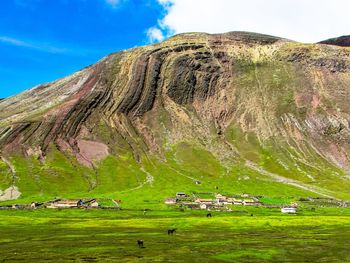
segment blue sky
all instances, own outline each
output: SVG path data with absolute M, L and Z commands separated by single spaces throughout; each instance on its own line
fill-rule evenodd
M 95 62 L 104 56 L 112 52 L 160 41 L 173 34 L 187 32 L 201 32 L 216 33 L 241 30 L 269 34 L 287 38 L 302 42 L 310 43 L 342 35 L 350 35 L 350 21 L 348 13 L 350 6 L 350 0 L 185 0 L 0 0 L 0 98 L 11 96 L 40 83 L 48 82 L 67 75 Z
M 104 56 L 112 52 L 148 43 L 147 29 L 155 25 L 164 10 L 160 4 L 152 0 L 144 1 L 138 0 L 11 0 L 0 0 L 0 97 L 6 97 L 17 93 L 38 84 L 62 77 L 95 62 Z

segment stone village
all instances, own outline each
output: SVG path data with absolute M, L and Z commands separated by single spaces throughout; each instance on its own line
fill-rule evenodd
M 232 211 L 231 206 L 250 206 L 272 208 L 280 208 L 282 213 L 296 213 L 298 205 L 295 203 L 280 205 L 271 205 L 265 204 L 259 200 L 262 196 L 253 196 L 248 194 L 234 195 L 223 195 L 219 193 L 214 194 L 212 193 L 193 193 L 191 196 L 183 192 L 177 192 L 175 197 L 171 197 L 166 199 L 164 203 L 168 205 L 175 205 L 192 209 L 212 210 L 221 211 Z M 204 194 L 207 198 L 201 198 Z M 208 197 L 212 196 L 212 198 Z

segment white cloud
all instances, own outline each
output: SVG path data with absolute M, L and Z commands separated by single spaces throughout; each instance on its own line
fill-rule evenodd
M 315 42 L 337 36 L 350 34 L 350 21 L 349 17 L 350 1 L 346 0 L 157 0 L 165 8 L 165 15 L 160 21 L 158 25 L 158 29 L 163 31 L 163 35 L 168 35 L 169 32 L 179 33 L 188 32 L 201 32 L 216 33 L 232 31 L 248 31 L 269 34 L 304 42 Z
M 120 0 L 105 0 L 105 2 L 109 5 L 114 8 L 116 8 L 120 2 Z
M 1 42 L 13 45 L 25 47 L 32 47 L 32 45 L 21 40 L 8 37 L 4 36 L 0 36 L 0 42 Z
M 147 30 L 147 34 L 148 40 L 150 43 L 160 42 L 160 41 L 164 40 L 165 36 L 164 38 L 163 32 L 160 29 L 156 27 L 152 27 Z
M 31 42 L 29 42 L 14 38 L 5 36 L 0 36 L 0 42 L 11 45 L 28 48 L 33 49 L 44 52 L 53 53 L 67 53 L 68 51 L 67 49 L 61 48 L 56 47 L 50 44 L 45 43 L 41 44 L 35 44 Z

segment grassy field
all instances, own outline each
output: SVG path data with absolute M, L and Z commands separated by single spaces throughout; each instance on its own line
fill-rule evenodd
M 303 173 L 291 168 L 284 175 L 306 185 L 320 187 L 320 194 L 308 188 L 273 180 L 268 174 L 262 173 L 247 166 L 244 159 L 237 159 L 231 166 L 224 166 L 209 152 L 186 143 L 169 148 L 164 161 L 144 155 L 141 163 L 136 162 L 132 155 L 125 153 L 115 157 L 111 156 L 102 161 L 96 169 L 88 169 L 77 164 L 76 160 L 57 152 L 51 152 L 43 165 L 38 160 L 16 156 L 10 159 L 16 171 L 16 176 L 11 175 L 9 168 L 0 161 L 0 189 L 4 190 L 14 184 L 20 189 L 20 199 L 1 202 L 1 204 L 29 204 L 33 201 L 48 201 L 58 196 L 62 198 L 107 198 L 120 199 L 122 210 L 85 210 L 81 209 L 61 210 L 0 210 L 0 262 L 207 262 L 350 262 L 348 247 L 350 243 L 350 208 L 337 208 L 320 198 L 323 192 L 339 198 L 349 199 L 349 180 L 332 174 L 338 171 L 324 169 L 322 174 L 318 174 L 311 168 L 307 169 L 309 175 L 323 179 L 316 182 L 308 182 Z M 270 209 L 259 207 L 234 206 L 232 212 L 213 212 L 213 218 L 206 218 L 206 211 L 181 210 L 164 205 L 164 198 L 174 196 L 176 192 L 197 193 L 202 197 L 213 196 L 214 192 L 229 195 L 246 193 L 263 197 L 264 204 L 277 205 L 299 202 L 298 215 L 282 215 L 279 209 Z M 246 160 L 252 160 L 268 171 L 282 174 L 281 167 L 273 161 L 275 152 L 264 149 L 254 153 L 255 140 L 251 139 L 240 151 L 246 153 Z M 145 248 L 138 248 L 136 242 L 139 238 L 145 240 Z M 168 236 L 166 231 L 171 228 L 177 228 L 176 235 Z M 232 136 L 232 144 L 241 138 L 237 131 Z M 316 201 L 303 201 L 309 197 L 313 197 Z M 143 209 L 150 209 L 144 216 Z M 323 178 L 332 177 L 332 182 Z
M 301 209 L 299 215 L 282 215 L 278 210 L 248 207 L 243 207 L 230 213 L 212 212 L 213 218 L 206 218 L 206 211 L 189 211 L 181 212 L 174 209 L 149 211 L 145 216 L 141 210 L 84 210 L 80 209 L 60 210 L 0 210 L 0 262 L 176 262 L 350 262 L 348 247 L 350 243 L 350 208 L 322 208 L 312 211 L 307 208 Z M 139 238 L 144 240 L 145 248 L 138 248 L 136 242 Z M 176 228 L 177 232 L 172 236 L 167 235 L 168 228 Z

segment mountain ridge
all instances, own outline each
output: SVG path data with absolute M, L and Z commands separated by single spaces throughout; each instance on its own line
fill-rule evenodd
M 319 42 L 321 44 L 326 44 L 338 46 L 345 47 L 350 47 L 350 36 L 348 35 L 344 36 L 329 39 Z
M 118 192 L 118 182 L 123 178 L 125 185 L 130 180 L 119 173 L 115 175 L 105 170 L 108 162 L 113 162 L 112 169 L 125 169 L 132 179 L 135 174 L 152 174 L 155 181 L 159 180 L 162 168 L 173 176 L 198 179 L 203 176 L 209 181 L 214 177 L 216 182 L 245 178 L 243 173 L 252 174 L 261 183 L 266 180 L 333 197 L 348 197 L 349 193 L 350 111 L 346 98 L 350 93 L 350 49 L 318 44 L 304 44 L 272 36 L 243 32 L 231 32 L 224 34 L 187 33 L 174 36 L 161 43 L 132 49 L 110 54 L 95 64 L 59 80 L 38 86 L 16 96 L 0 101 L 0 140 L 1 156 L 14 163 L 15 159 L 31 169 L 27 174 L 35 175 L 39 169 L 43 170 L 38 180 L 54 180 L 43 173 L 48 170 L 69 181 L 69 176 L 63 175 L 75 167 L 80 167 L 79 178 L 89 185 L 86 189 L 93 191 L 103 185 L 103 194 Z M 107 186 L 101 183 L 103 173 L 109 174 L 117 185 Z M 20 184 L 16 181 L 4 180 L 3 188 Z M 201 159 L 211 163 L 212 167 L 207 172 Z M 37 195 L 37 191 L 47 192 L 43 187 L 23 196 Z M 60 168 L 57 160 L 65 160 L 67 168 Z M 8 178 L 10 172 L 4 168 L 1 172 Z M 131 168 L 124 168 L 126 157 Z M 169 192 L 176 186 L 165 187 Z M 35 185 L 34 179 L 27 179 Z M 262 187 L 260 191 L 270 191 Z

